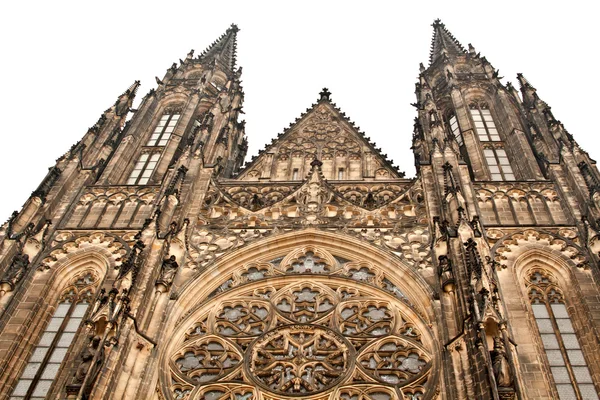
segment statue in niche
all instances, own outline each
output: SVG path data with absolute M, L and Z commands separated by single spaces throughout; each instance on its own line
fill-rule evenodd
M 78 368 L 75 374 L 75 383 L 83 383 L 90 369 L 93 360 L 96 353 L 97 353 L 100 341 L 100 337 L 96 336 L 91 339 L 91 340 L 89 345 L 85 347 L 80 356 L 82 362 Z
M 85 347 L 80 356 L 82 362 L 75 373 L 74 382 L 75 384 L 67 388 L 68 393 L 74 389 L 77 391 L 80 386 L 86 384 L 82 391 L 84 398 L 88 398 L 89 394 L 93 388 L 95 380 L 99 373 L 104 360 L 104 350 L 102 345 L 101 347 L 101 338 L 98 336 L 94 336 L 90 341 L 89 345 Z
M 164 259 L 161 267 L 161 271 L 157 283 L 163 284 L 168 287 L 172 284 L 179 266 L 174 255 L 172 255 L 168 258 Z
M 501 338 L 495 336 L 494 341 L 494 347 L 491 353 L 494 374 L 497 386 L 500 387 L 512 387 L 513 382 L 508 362 L 505 348 Z
M 6 272 L 5 276 L 0 282 L 4 283 L 8 283 L 11 287 L 12 290 L 14 287 L 22 278 L 26 271 L 29 264 L 29 254 L 19 253 L 14 256 L 14 257 L 10 266 Z

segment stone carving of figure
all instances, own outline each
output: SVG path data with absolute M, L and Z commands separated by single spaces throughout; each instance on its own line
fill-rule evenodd
M 494 341 L 494 347 L 491 353 L 494 374 L 497 386 L 500 387 L 512 387 L 513 382 L 510 370 L 508 363 L 506 352 L 503 344 L 501 338 L 495 336 Z
M 96 354 L 99 350 L 98 348 L 101 340 L 99 336 L 94 336 L 91 340 L 90 344 L 86 347 L 85 347 L 80 356 L 82 362 L 78 368 L 75 374 L 75 382 L 81 384 L 83 383 L 88 373 L 92 372 L 91 367 L 94 358 Z
M 8 283 L 14 290 L 14 287 L 22 278 L 25 273 L 27 268 L 29 265 L 29 256 L 26 254 L 18 253 L 13 259 L 11 264 L 1 282 Z
M 178 264 L 174 255 L 172 255 L 163 261 L 159 278 L 157 282 L 164 284 L 167 286 L 171 285 L 173 281 L 178 268 Z

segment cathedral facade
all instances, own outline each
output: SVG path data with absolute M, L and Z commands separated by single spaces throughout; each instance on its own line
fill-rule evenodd
M 600 174 L 594 162 L 559 121 L 526 78 L 519 74 L 520 91 L 500 82 L 497 70 L 470 45 L 465 49 L 439 20 L 435 22 L 429 67 L 421 65 L 416 91 L 413 145 L 417 177 L 406 178 L 333 102 L 331 93 L 324 88 L 310 108 L 245 165 L 247 145 L 241 114 L 244 96 L 235 57 L 238 28 L 233 25 L 204 52 L 172 65 L 135 110 L 131 107 L 140 82 L 130 86 L 73 147 L 63 155 L 21 209 L 0 228 L 0 399 L 104 399 L 205 400 L 598 399 L 600 388 Z

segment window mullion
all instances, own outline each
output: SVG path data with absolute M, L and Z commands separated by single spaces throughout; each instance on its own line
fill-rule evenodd
M 57 344 L 69 321 L 77 303 L 77 298 L 74 298 L 60 326 L 57 331 L 55 336 L 52 341 L 43 359 L 40 364 L 40 367 L 36 373 L 24 398 L 26 400 L 30 399 L 38 383 L 53 352 L 56 348 Z M 42 334 L 46 332 L 45 329 Z
M 498 155 L 497 148 L 494 147 L 493 150 L 496 161 L 497 167 L 500 172 L 500 173 L 504 182 L 506 180 L 505 173 L 500 162 L 500 159 Z
M 139 175 L 136 180 L 135 184 L 138 185 L 141 180 L 152 157 L 153 153 L 151 154 L 149 154 L 148 158 L 145 162 L 144 165 L 141 170 Z
M 488 128 L 487 123 L 485 120 L 483 112 L 482 113 L 481 108 L 477 107 L 479 108 L 477 109 L 480 116 L 482 122 L 484 126 L 484 130 L 486 135 L 486 141 L 491 141 L 491 138 L 490 133 Z
M 561 334 L 553 311 L 551 305 L 551 300 L 547 296 L 545 302 L 555 334 L 564 362 L 566 368 L 570 378 L 573 389 L 574 390 L 578 400 L 584 400 L 581 395 L 572 367 L 570 360 L 569 360 L 565 345 Z M 553 377 L 554 380 L 554 374 Z
M 154 146 L 157 146 L 160 142 L 162 139 L 166 131 L 170 125 L 172 119 L 174 114 L 169 114 L 169 116 L 166 122 L 165 121 L 165 126 L 163 127 L 159 136 L 156 141 L 155 140 Z

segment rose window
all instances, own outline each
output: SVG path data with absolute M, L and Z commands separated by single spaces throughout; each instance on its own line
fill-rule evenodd
M 261 337 L 253 344 L 250 353 L 251 357 L 248 368 L 250 377 L 260 385 L 275 393 L 296 395 L 317 393 L 333 386 L 340 382 L 345 376 L 353 362 L 351 346 L 342 336 L 331 330 L 319 326 L 307 325 L 287 325 L 276 329 Z
M 362 265 L 336 274 L 334 269 L 317 267 L 316 256 L 310 254 L 287 264 L 295 266 L 288 274 L 276 277 L 258 274 L 255 280 L 234 278 L 234 283 L 225 291 L 217 292 L 180 322 L 183 330 L 174 336 L 169 352 L 169 374 L 163 381 L 164 388 L 169 387 L 169 399 L 254 400 L 293 399 L 322 400 L 398 400 L 406 398 L 421 399 L 431 398 L 435 394 L 433 341 L 427 324 L 397 287 L 390 289 L 391 281 L 380 273 Z M 247 270 L 252 275 L 267 269 Z M 311 270 L 309 280 L 301 275 Z M 329 276 L 322 273 L 329 270 L 333 271 Z

